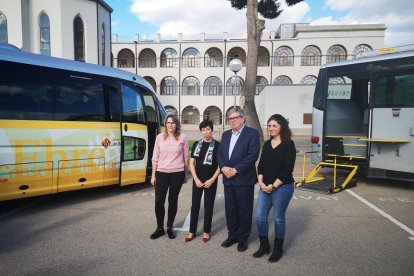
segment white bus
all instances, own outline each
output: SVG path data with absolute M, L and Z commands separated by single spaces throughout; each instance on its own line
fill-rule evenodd
M 147 80 L 130 73 L 112 68 L 34 54 L 24 52 L 9 44 L 0 44 L 0 201 L 12 199 L 115 184 L 124 185 L 146 182 L 146 178 L 151 169 L 151 157 L 156 135 L 160 132 L 166 115 L 164 109 Z
M 368 177 L 398 179 L 410 181 L 414 181 L 414 44 L 401 47 L 389 48 L 365 52 L 361 58 L 348 61 L 328 64 L 321 67 L 316 85 L 313 104 L 313 116 L 312 141 L 313 147 L 312 162 L 316 164 L 330 158 L 330 153 L 339 154 L 338 161 L 349 162 L 359 165 L 359 172 L 365 173 Z

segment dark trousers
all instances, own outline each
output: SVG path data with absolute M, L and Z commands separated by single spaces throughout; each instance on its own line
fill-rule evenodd
M 177 211 L 178 201 L 178 197 L 182 186 L 184 181 L 185 176 L 184 171 L 171 173 L 157 172 L 156 173 L 155 198 L 155 212 L 157 220 L 157 224 L 158 228 L 163 228 L 164 223 L 165 211 L 165 206 L 164 208 L 167 193 L 169 189 L 168 202 L 168 210 L 167 227 L 172 229 L 175 218 Z
M 190 233 L 196 233 L 201 200 L 204 191 L 204 224 L 203 228 L 205 233 L 211 233 L 211 225 L 213 214 L 214 204 L 217 188 L 217 180 L 207 189 L 197 187 L 193 180 L 192 197 L 191 217 L 190 222 Z
M 233 240 L 246 241 L 250 234 L 252 226 L 253 200 L 254 202 L 254 185 L 237 186 L 231 185 L 224 185 L 225 203 L 225 210 L 228 232 L 229 230 L 229 238 Z

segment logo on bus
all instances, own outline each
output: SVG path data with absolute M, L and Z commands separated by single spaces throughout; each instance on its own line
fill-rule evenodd
M 111 145 L 111 141 L 107 138 L 105 138 L 102 142 L 102 146 L 106 149 L 107 148 Z

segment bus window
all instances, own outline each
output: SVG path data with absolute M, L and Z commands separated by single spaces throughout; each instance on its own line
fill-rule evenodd
M 143 104 L 140 92 L 136 89 L 126 85 L 122 84 L 121 86 L 122 96 L 122 103 L 123 109 L 122 118 L 123 122 L 136 123 L 145 123 Z
M 317 83 L 315 89 L 313 105 L 314 108 L 320 110 L 324 110 L 325 105 L 326 101 L 325 89 L 326 85 L 326 70 L 322 69 L 321 69 L 319 73 Z
M 146 143 L 144 139 L 124 136 L 122 139 L 123 139 L 123 146 L 124 144 L 123 151 L 123 157 L 122 161 L 128 161 L 141 160 L 144 158 L 146 149 Z
M 120 120 L 120 109 L 118 92 L 116 88 L 111 86 L 105 85 L 105 90 L 107 106 L 107 121 L 114 122 L 119 122 Z
M 384 107 L 388 106 L 388 104 L 392 103 L 392 99 L 390 99 L 390 94 L 386 93 L 391 89 L 387 89 L 388 83 L 392 83 L 388 80 L 388 76 L 381 76 L 383 77 L 378 77 L 376 80 L 375 90 L 374 103 L 374 107 Z
M 376 81 L 376 85 L 374 103 L 374 107 L 414 107 L 414 74 L 401 74 L 393 76 L 382 76 L 378 77 Z
M 82 75 L 68 71 L 64 71 L 56 74 L 55 86 L 56 88 L 56 109 L 55 120 L 76 121 L 104 121 L 105 117 L 104 98 L 102 82 L 91 75 Z
M 165 120 L 167 116 L 166 112 L 162 106 L 161 103 L 158 103 L 159 107 L 160 123 L 161 126 L 166 126 L 164 125 L 165 121 Z
M 2 71 L 2 79 L 0 87 L 0 119 L 31 120 L 53 120 L 54 116 L 53 105 L 54 100 L 53 89 L 50 80 L 50 70 L 45 68 L 23 64 L 13 63 L 1 61 L 1 67 L 8 69 Z
M 395 76 L 394 81 L 394 105 L 398 106 L 409 107 L 414 107 L 414 74 L 410 73 L 412 74 L 400 75 Z
M 157 117 L 157 113 L 155 104 L 154 99 L 151 93 L 143 89 L 142 88 L 142 92 L 144 99 L 145 105 L 145 109 L 147 121 L 149 123 L 157 123 L 158 121 Z

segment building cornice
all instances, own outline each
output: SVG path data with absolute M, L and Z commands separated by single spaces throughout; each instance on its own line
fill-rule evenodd
M 296 37 L 299 32 L 305 33 L 310 32 L 330 32 L 347 31 L 345 32 L 354 31 L 385 31 L 386 29 L 385 24 L 357 24 L 355 25 L 316 25 L 296 26 L 295 29 L 295 35 Z
M 103 0 L 88 0 L 91 1 L 95 2 L 100 5 L 110 13 L 114 12 L 113 11 L 113 9 Z

